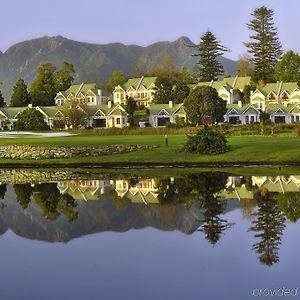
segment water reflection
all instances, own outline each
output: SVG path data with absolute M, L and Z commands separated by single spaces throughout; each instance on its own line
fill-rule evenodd
M 177 230 L 187 234 L 196 232 L 201 233 L 210 244 L 214 245 L 220 242 L 222 235 L 226 234 L 232 227 L 239 225 L 228 221 L 226 216 L 228 212 L 240 208 L 243 217 L 250 221 L 249 231 L 244 234 L 253 234 L 255 241 L 252 248 L 261 264 L 269 266 L 279 262 L 279 251 L 283 234 L 287 221 L 296 222 L 300 216 L 300 176 L 231 176 L 225 173 L 216 173 L 209 172 L 186 175 L 178 177 L 157 177 L 153 178 L 140 176 L 97 176 L 93 174 L 90 179 L 84 179 L 63 180 L 61 175 L 58 182 L 31 183 L 29 180 L 17 183 L 0 185 L 0 232 L 3 233 L 9 228 L 19 235 L 31 239 L 38 239 L 51 242 L 66 241 L 88 234 L 106 231 L 117 231 L 121 232 L 133 229 L 152 227 L 165 231 L 172 231 Z

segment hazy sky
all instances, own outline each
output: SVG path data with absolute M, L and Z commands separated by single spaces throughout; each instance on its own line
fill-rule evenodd
M 248 40 L 249 32 L 245 24 L 251 19 L 251 13 L 255 7 L 265 5 L 275 10 L 275 21 L 284 49 L 290 49 L 300 52 L 299 34 L 299 24 L 300 0 L 152 0 L 83 0 L 4 0 L 1 4 L 1 16 L 0 21 L 1 29 L 0 50 L 4 51 L 17 42 L 47 35 L 49 36 L 62 35 L 68 38 L 81 41 L 98 43 L 119 42 L 131 44 L 147 45 L 157 41 L 166 40 L 172 41 L 184 35 L 190 38 L 193 42 L 197 43 L 201 35 L 208 29 L 212 30 L 220 41 L 232 51 L 224 56 L 236 59 L 246 51 L 242 43 Z

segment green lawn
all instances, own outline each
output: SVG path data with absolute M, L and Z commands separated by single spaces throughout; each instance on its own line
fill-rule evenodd
M 121 144 L 150 144 L 161 146 L 154 149 L 137 151 L 129 153 L 109 155 L 98 157 L 84 157 L 68 159 L 59 159 L 55 160 L 55 164 L 77 164 L 81 163 L 85 164 L 102 163 L 129 163 L 133 164 L 152 163 L 162 164 L 173 163 L 226 163 L 230 164 L 241 163 L 260 163 L 296 164 L 300 165 L 300 137 L 276 136 L 249 136 L 233 137 L 229 138 L 229 143 L 230 151 L 224 154 L 210 156 L 206 155 L 188 154 L 181 151 L 186 139 L 186 135 L 169 135 L 169 148 L 164 145 L 164 135 L 124 135 L 104 136 L 96 135 L 88 132 L 77 136 L 67 137 L 44 138 L 24 137 L 9 139 L 0 139 L 0 144 L 24 144 L 57 145 L 82 145 Z M 25 162 L 29 164 L 37 161 L 19 161 L 8 159 L 1 159 L 0 163 L 5 164 L 13 163 L 22 164 Z M 54 160 L 39 160 L 38 163 L 43 164 L 53 164 Z

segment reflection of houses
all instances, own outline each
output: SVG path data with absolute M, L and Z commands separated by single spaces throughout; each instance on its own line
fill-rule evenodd
M 104 96 L 102 90 L 96 88 L 96 84 L 94 83 L 81 83 L 83 84 L 74 85 L 70 86 L 66 91 L 61 91 L 56 95 L 55 100 L 55 104 L 58 105 L 63 105 L 65 102 L 74 100 L 78 101 L 78 103 L 89 105 L 99 105 L 104 104 L 108 101 L 108 97 Z
M 245 199 L 253 199 L 253 192 L 248 190 L 246 186 L 242 181 L 242 177 L 238 176 L 229 176 L 227 182 L 226 187 L 227 188 L 222 191 L 220 191 L 217 195 L 225 199 L 236 199 L 240 200 Z
M 77 181 L 68 181 L 58 182 L 57 186 L 61 194 L 68 194 L 76 200 L 83 200 L 88 201 L 93 200 L 97 200 L 104 194 L 113 190 L 114 185 L 112 180 L 79 180 Z
M 109 194 L 111 197 L 112 192 L 116 193 L 118 197 L 125 198 L 129 200 L 134 203 L 138 203 L 151 204 L 159 203 L 158 199 L 158 191 L 157 184 L 155 179 L 142 179 L 131 185 L 130 180 L 124 179 L 118 179 L 116 180 L 90 180 L 66 181 L 58 182 L 58 187 L 59 191 L 63 194 L 68 194 L 77 200 L 83 200 L 87 201 L 92 200 L 97 200 L 101 199 L 104 194 Z
M 152 102 L 155 91 L 155 85 L 156 77 L 145 77 L 143 76 L 139 78 L 134 78 L 128 79 L 128 81 L 122 85 L 116 86 L 113 92 L 113 97 L 114 103 L 125 104 L 127 103 L 127 99 L 130 97 L 137 101 L 138 105 L 148 107 L 151 102 Z
M 171 101 L 170 100 L 169 104 L 151 104 L 149 108 L 149 123 L 154 127 L 160 126 L 164 126 L 169 123 L 175 123 L 178 119 L 183 121 L 186 122 L 186 113 L 184 109 L 183 104 L 175 104 Z
M 229 199 L 254 199 L 253 191 L 255 188 L 266 189 L 270 192 L 275 193 L 300 192 L 300 176 L 251 176 L 251 184 L 253 189 L 249 190 L 249 185 L 247 188 L 246 184 L 242 182 L 243 176 L 229 176 L 225 190 L 221 191 L 218 195 L 224 198 Z
M 135 184 L 131 185 L 129 180 L 116 180 L 115 190 L 116 190 L 118 196 L 122 198 L 126 198 L 135 203 L 141 203 L 150 204 L 159 203 L 158 199 L 158 191 L 157 184 L 155 179 L 141 179 Z
M 264 187 L 265 188 L 270 192 L 279 193 L 296 192 L 300 192 L 300 176 L 253 176 L 252 179 L 252 184 L 260 188 Z

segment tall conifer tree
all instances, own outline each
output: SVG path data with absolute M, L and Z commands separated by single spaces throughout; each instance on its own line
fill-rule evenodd
M 5 105 L 5 101 L 1 91 L 0 92 L 0 107 L 4 107 Z
M 13 86 L 13 91 L 10 102 L 10 106 L 18 107 L 27 106 L 31 101 L 30 95 L 28 91 L 27 86 L 25 82 L 21 77 L 16 83 L 14 87 Z
M 202 35 L 199 45 L 195 46 L 199 52 L 192 55 L 195 56 L 200 56 L 199 60 L 197 63 L 198 67 L 197 69 L 200 82 L 201 81 L 206 81 L 217 80 L 219 76 L 224 74 L 224 70 L 222 64 L 218 62 L 218 57 L 224 54 L 224 52 L 228 51 L 227 47 L 222 46 L 215 36 L 211 31 L 208 31 Z
M 273 19 L 274 14 L 273 10 L 263 6 L 259 8 L 256 8 L 252 14 L 253 18 L 247 26 L 253 33 L 250 37 L 251 41 L 245 44 L 248 49 L 249 54 L 252 56 L 252 60 L 255 66 L 254 73 L 252 79 L 256 82 L 262 80 L 265 82 L 272 82 L 274 79 L 274 69 L 277 62 L 280 58 L 282 53 L 281 44 L 278 38 L 277 33 L 277 29 L 274 24 Z

